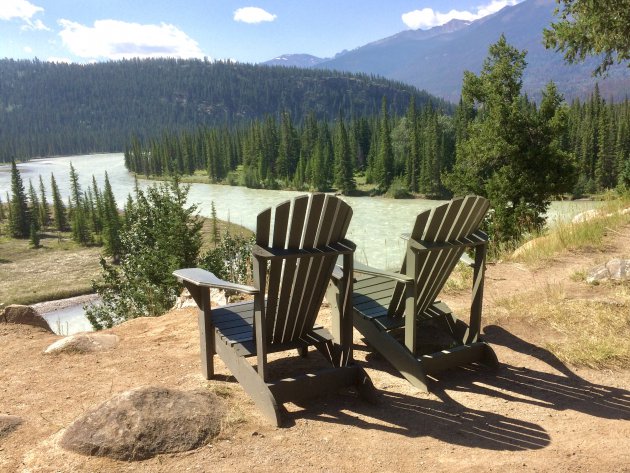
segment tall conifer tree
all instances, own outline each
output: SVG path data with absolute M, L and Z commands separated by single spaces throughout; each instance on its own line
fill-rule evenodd
M 24 187 L 20 173 L 14 160 L 12 160 L 11 169 L 11 188 L 12 196 L 10 202 L 10 212 L 9 229 L 11 237 L 20 238 L 28 238 L 30 234 L 30 229 L 31 219 Z
M 67 218 L 66 208 L 64 204 L 55 179 L 54 174 L 51 173 L 51 189 L 53 204 L 53 215 L 54 223 L 56 230 L 61 231 L 66 231 L 68 227 Z
M 45 187 L 43 181 L 41 174 L 39 176 L 40 206 L 39 207 L 39 218 L 42 228 L 47 227 L 50 223 L 50 207 L 47 200 Z

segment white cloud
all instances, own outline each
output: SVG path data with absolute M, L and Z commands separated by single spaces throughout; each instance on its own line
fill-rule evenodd
M 496 12 L 507 6 L 517 5 L 521 0 L 493 0 L 488 4 L 477 7 L 475 12 L 468 11 L 452 10 L 446 13 L 439 12 L 429 8 L 407 12 L 402 15 L 402 21 L 411 29 L 427 29 L 447 23 L 454 19 L 473 21 Z
M 131 23 L 115 20 L 96 20 L 93 27 L 87 26 L 66 19 L 62 19 L 58 22 L 62 29 L 59 34 L 64 45 L 74 54 L 83 58 L 104 58 L 111 59 L 164 57 L 187 58 L 204 58 L 197 42 L 173 25 L 162 23 L 158 25 Z
M 51 29 L 46 26 L 45 25 L 41 20 L 37 19 L 36 20 L 32 20 L 26 21 L 26 25 L 25 23 L 21 28 L 23 30 L 30 30 L 47 31 L 51 31 Z
M 44 8 L 35 5 L 26 0 L 3 0 L 0 3 L 0 20 L 10 21 L 16 19 L 22 21 L 24 24 L 21 29 L 34 30 L 49 30 L 40 19 L 32 20 L 35 15 L 44 11 Z
M 33 49 L 29 46 L 24 46 L 23 48 L 24 52 L 28 53 L 32 53 L 33 51 Z
M 270 22 L 274 21 L 277 17 L 277 15 L 269 13 L 263 9 L 256 7 L 245 7 L 237 9 L 234 13 L 234 20 L 236 21 L 253 24 L 257 23 L 266 22 Z

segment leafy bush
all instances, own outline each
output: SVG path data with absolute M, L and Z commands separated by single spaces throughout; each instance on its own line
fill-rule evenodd
M 177 295 L 177 283 L 172 273 L 175 269 L 195 266 L 201 245 L 201 220 L 196 217 L 196 205 L 185 207 L 189 186 L 181 186 L 176 177 L 171 183 L 155 185 L 144 192 L 136 189 L 136 199 L 127 205 L 124 225 L 120 234 L 120 266 L 115 266 L 101 257 L 102 281 L 93 281 L 93 288 L 101 297 L 103 303 L 86 309 L 86 315 L 95 329 L 109 328 L 126 320 L 142 316 L 157 316 L 168 310 L 173 304 Z
M 399 176 L 394 178 L 386 194 L 389 198 L 400 199 L 410 198 L 411 196 L 408 189 L 403 177 Z
M 247 238 L 242 236 L 233 236 L 227 231 L 222 237 L 215 248 L 208 251 L 200 258 L 198 265 L 201 267 L 210 271 L 220 278 L 232 282 L 239 284 L 249 284 L 252 280 L 252 261 L 251 248 L 255 241 L 254 237 Z

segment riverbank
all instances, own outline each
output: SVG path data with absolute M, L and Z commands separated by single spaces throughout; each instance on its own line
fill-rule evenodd
M 75 306 L 82 306 L 91 303 L 98 299 L 98 294 L 87 294 L 85 295 L 77 296 L 69 298 L 42 302 L 31 304 L 31 307 L 38 311 L 41 315 Z

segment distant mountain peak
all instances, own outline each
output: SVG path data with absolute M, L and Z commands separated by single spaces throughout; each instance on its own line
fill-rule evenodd
M 321 58 L 308 54 L 284 54 L 267 61 L 260 64 L 264 65 L 275 66 L 299 67 L 308 68 L 313 67 L 327 60 L 328 59 Z
M 472 21 L 458 19 L 454 19 L 442 25 L 436 26 L 429 29 L 412 29 L 406 30 L 389 37 L 370 43 L 366 46 L 381 44 L 394 43 L 401 40 L 427 40 L 438 36 L 455 32 L 465 28 L 472 24 Z

